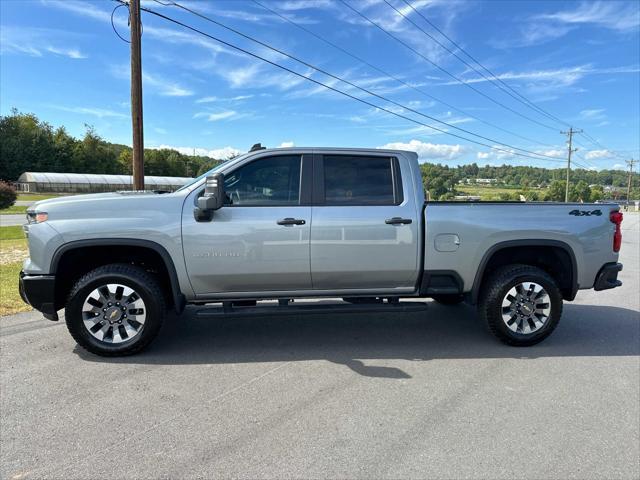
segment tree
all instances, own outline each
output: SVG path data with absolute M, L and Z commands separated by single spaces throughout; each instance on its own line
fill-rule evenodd
M 570 201 L 577 201 L 585 203 L 589 202 L 591 197 L 591 190 L 588 184 L 584 180 L 580 180 L 579 182 L 572 187 L 570 193 Z
M 558 180 L 551 181 L 551 183 L 544 197 L 546 201 L 554 201 L 559 202 L 564 201 L 565 197 L 565 186 L 566 182 Z
M 602 186 L 600 185 L 594 185 L 591 189 L 591 193 L 590 200 L 591 202 L 595 202 L 603 199 L 604 197 L 604 191 Z

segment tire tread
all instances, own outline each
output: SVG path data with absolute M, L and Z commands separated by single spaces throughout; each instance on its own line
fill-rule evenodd
M 86 342 L 81 329 L 83 328 L 82 322 L 73 322 L 65 308 L 65 321 L 69 332 L 79 346 L 90 352 L 101 356 L 112 357 L 134 355 L 148 346 L 156 336 L 162 325 L 166 310 L 165 296 L 156 277 L 138 266 L 127 264 L 108 264 L 99 267 L 87 273 L 78 279 L 68 295 L 66 305 L 68 306 L 75 295 L 89 283 L 105 275 L 120 275 L 131 278 L 145 286 L 150 291 L 160 313 L 153 322 L 149 322 L 149 326 L 152 330 L 150 334 L 120 350 L 112 350 L 100 349 L 91 344 Z
M 494 301 L 502 301 L 500 294 L 505 285 L 515 277 L 526 275 L 533 275 L 542 277 L 545 281 L 554 286 L 559 295 L 559 290 L 555 281 L 548 273 L 541 269 L 530 265 L 520 264 L 512 264 L 500 268 L 493 273 L 485 283 L 481 292 L 481 300 L 479 304 L 479 313 L 481 318 L 488 328 L 491 333 L 504 343 L 513 346 L 528 346 L 536 344 L 548 337 L 559 324 L 562 312 L 562 300 L 552 313 L 553 319 L 548 319 L 554 323 L 546 330 L 544 335 L 533 336 L 531 339 L 517 339 L 506 334 L 498 328 L 498 323 L 503 320 L 492 318 L 491 309 Z M 548 292 L 551 296 L 554 292 Z

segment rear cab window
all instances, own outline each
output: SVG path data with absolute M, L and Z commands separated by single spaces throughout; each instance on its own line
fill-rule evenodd
M 332 206 L 399 205 L 402 201 L 402 189 L 397 158 L 378 156 L 323 155 L 321 168 L 316 169 L 316 186 L 319 191 L 316 200 L 320 204 Z

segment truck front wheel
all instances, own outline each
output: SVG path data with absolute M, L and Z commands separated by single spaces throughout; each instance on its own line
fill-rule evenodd
M 69 331 L 79 345 L 90 352 L 103 356 L 122 356 L 137 353 L 147 346 L 158 335 L 166 310 L 163 292 L 155 276 L 136 266 L 125 264 L 112 264 L 96 268 L 80 278 L 71 290 L 65 309 L 65 319 Z
M 530 346 L 542 341 L 551 334 L 559 322 L 562 311 L 562 294 L 554 279 L 544 271 L 536 267 L 525 265 L 511 265 L 500 268 L 490 276 L 483 289 L 479 306 L 479 313 L 487 324 L 490 331 L 504 343 L 516 346 Z

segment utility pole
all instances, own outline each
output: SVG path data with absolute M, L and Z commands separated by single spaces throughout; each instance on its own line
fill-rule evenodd
M 143 127 L 142 86 L 141 41 L 140 0 L 130 0 L 129 4 L 131 44 L 131 100 L 133 141 L 132 158 L 133 182 L 135 190 L 144 190 L 144 150 Z
M 635 163 L 639 163 L 637 162 L 639 161 L 632 159 L 626 161 L 626 163 L 629 167 L 628 177 L 627 196 L 627 206 L 629 206 L 630 197 L 631 193 L 631 189 L 633 172 L 633 167 Z
M 577 151 L 577 148 L 573 149 L 572 146 L 572 138 L 575 133 L 581 133 L 583 130 L 574 130 L 573 127 L 570 127 L 569 131 L 559 133 L 563 134 L 568 135 L 568 155 L 567 160 L 566 179 L 565 200 L 565 204 L 569 199 L 569 187 L 570 177 L 571 157 L 573 152 Z

